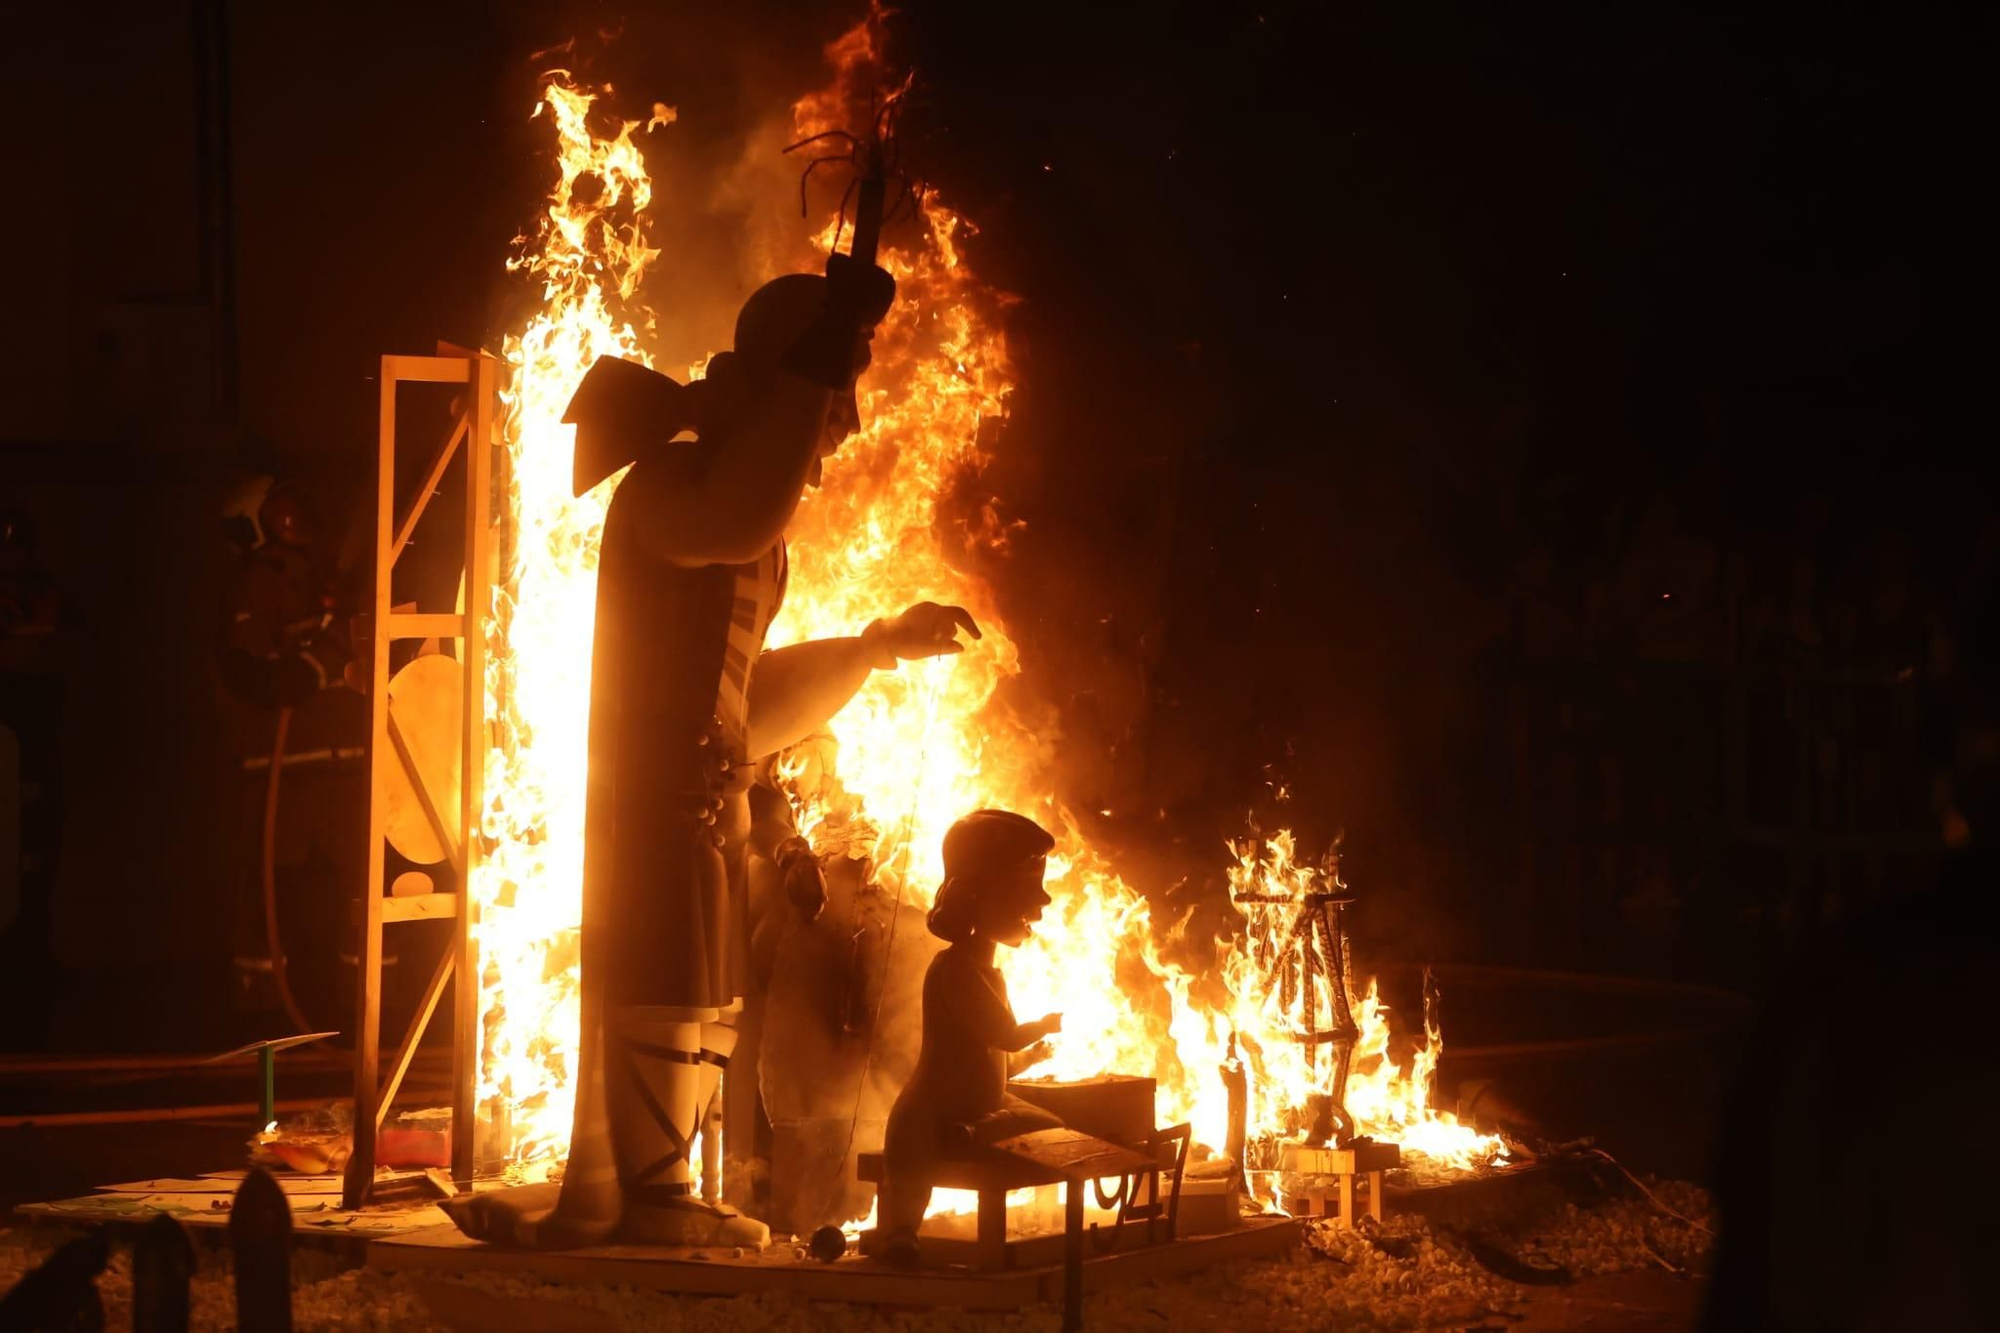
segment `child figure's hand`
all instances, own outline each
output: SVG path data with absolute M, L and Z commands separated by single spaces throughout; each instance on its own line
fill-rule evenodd
M 1010 1064 L 1010 1075 L 1030 1069 L 1048 1059 L 1053 1053 L 1053 1045 L 1044 1038 L 1036 1042 L 1013 1058 Z

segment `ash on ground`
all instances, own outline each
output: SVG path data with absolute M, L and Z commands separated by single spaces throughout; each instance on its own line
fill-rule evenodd
M 1390 1330 L 1454 1329 L 1511 1316 L 1564 1289 L 1603 1275 L 1650 1269 L 1694 1282 L 1705 1269 L 1714 1222 L 1707 1192 L 1681 1182 L 1632 1182 L 1608 1169 L 1513 1182 L 1503 1195 L 1426 1202 L 1424 1214 L 1405 1213 L 1349 1231 L 1329 1223 L 1309 1223 L 1305 1243 L 1282 1259 L 1217 1267 L 1176 1279 L 1113 1289 L 1088 1298 L 1084 1321 L 1091 1330 L 1214 1327 L 1331 1327 Z M 510 1316 L 540 1327 L 686 1330 L 691 1333 L 731 1330 L 1055 1330 L 1060 1312 L 1049 1306 L 998 1315 L 957 1310 L 892 1310 L 805 1301 L 777 1295 L 706 1299 L 603 1286 L 572 1286 L 491 1273 L 448 1278 L 343 1269 L 321 1254 L 294 1255 L 295 1327 L 302 1330 L 429 1329 L 511 1326 Z M 228 1252 L 204 1249 L 193 1290 L 194 1328 L 228 1328 L 234 1323 Z M 9 1286 L 63 1237 L 46 1231 L 0 1233 L 0 1290 Z M 130 1322 L 130 1252 L 121 1250 L 100 1282 L 111 1328 Z

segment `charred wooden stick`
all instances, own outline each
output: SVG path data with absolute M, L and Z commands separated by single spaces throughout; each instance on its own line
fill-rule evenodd
M 1233 1161 L 1237 1187 L 1244 1193 L 1248 1192 L 1245 1158 L 1247 1147 L 1247 1072 L 1237 1052 L 1235 1038 L 1232 1032 L 1228 1060 L 1219 1067 L 1227 1098 L 1227 1113 L 1225 1151 Z
M 1317 1015 L 1317 979 L 1323 965 L 1314 948 L 1314 934 L 1311 924 L 1314 914 L 1309 910 L 1301 913 L 1300 921 L 1303 926 L 1300 948 L 1303 965 L 1301 971 L 1302 1015 L 1304 1025 L 1310 1026 Z M 1305 1052 L 1308 1072 L 1317 1075 L 1317 1046 L 1307 1045 Z
M 1331 1110 L 1337 1120 L 1336 1142 L 1344 1142 L 1353 1136 L 1354 1124 L 1345 1104 L 1345 1091 L 1350 1076 L 1353 1051 L 1360 1030 L 1352 1016 L 1352 999 L 1349 981 L 1349 945 L 1341 919 L 1342 909 L 1351 899 L 1324 897 L 1319 902 L 1320 929 L 1325 939 L 1325 965 L 1328 976 L 1334 1035 L 1329 1041 L 1333 1048 L 1334 1068 L 1330 1082 Z
M 886 182 L 880 174 L 870 174 L 860 179 L 854 229 L 850 251 L 851 255 L 858 260 L 871 263 L 875 260 L 879 243 L 886 189 Z

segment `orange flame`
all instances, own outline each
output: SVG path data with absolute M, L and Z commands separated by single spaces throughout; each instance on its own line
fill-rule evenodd
M 484 1037 L 477 1092 L 483 1120 L 503 1124 L 510 1158 L 541 1164 L 565 1154 L 575 1094 L 570 1076 L 578 1032 L 577 948 L 581 906 L 584 784 L 597 549 L 615 476 L 579 499 L 570 495 L 573 430 L 559 421 L 584 372 L 603 354 L 650 362 L 635 328 L 612 313 L 612 300 L 629 303 L 655 251 L 645 243 L 645 212 L 653 187 L 626 122 L 612 140 L 595 139 L 584 123 L 593 98 L 560 74 L 551 76 L 535 111 L 554 122 L 559 177 L 546 212 L 509 267 L 542 282 L 542 309 L 502 348 L 511 379 L 505 397 L 505 523 L 488 630 L 491 648 L 485 693 L 491 740 L 486 763 L 482 851 L 473 881 Z
M 1277 954 L 1266 946 L 1277 913 L 1246 908 L 1240 940 L 1215 942 L 1216 972 L 1198 977 L 1164 956 L 1149 904 L 1088 847 L 1053 796 L 1045 743 L 997 697 L 1021 664 L 988 585 L 963 568 L 967 548 L 1004 549 L 1009 529 L 990 504 L 945 504 L 976 493 L 989 428 L 1003 418 L 1012 375 L 998 319 L 1006 299 L 971 274 L 959 247 L 974 228 L 927 193 L 911 236 L 881 255 L 899 286 L 860 393 L 864 426 L 826 466 L 823 487 L 805 497 L 789 533 L 793 582 L 770 645 L 848 633 L 921 599 L 965 605 L 986 631 L 965 653 L 875 674 L 829 728 L 780 762 L 805 832 L 821 852 L 868 858 L 876 884 L 918 906 L 927 903 L 939 878 L 941 836 L 954 819 L 982 805 L 1018 809 L 1059 833 L 1047 883 L 1054 901 L 1031 940 L 1002 960 L 1018 1013 L 1064 1012 L 1064 1028 L 1041 1075 L 1076 1078 L 1112 1070 L 1156 1077 L 1161 1122 L 1190 1121 L 1197 1141 L 1221 1148 L 1228 1110 L 1218 1071 L 1236 1041 L 1250 1079 L 1249 1135 L 1265 1143 L 1286 1134 L 1325 1075 L 1307 1064 L 1300 1017 L 1272 1001 Z M 556 77 L 537 108 L 555 123 L 560 177 L 546 215 L 511 267 L 543 282 L 543 306 L 519 336 L 507 339 L 507 536 L 492 616 L 487 702 L 495 733 L 486 776 L 485 852 L 475 884 L 485 1040 L 478 1089 L 484 1118 L 506 1122 L 506 1152 L 519 1164 L 551 1163 L 566 1151 L 572 1096 L 586 725 L 597 540 L 615 477 L 579 500 L 568 496 L 571 433 L 558 419 L 578 381 L 599 354 L 649 362 L 640 332 L 621 319 L 650 260 L 643 214 L 652 189 L 626 123 L 612 140 L 594 139 L 583 123 L 593 97 Z M 1493 1159 L 1501 1145 L 1429 1109 L 1429 1084 L 1441 1043 L 1433 1030 L 1406 1070 L 1391 1059 L 1387 1011 L 1371 983 L 1354 1013 L 1362 1031 L 1347 1101 L 1364 1131 L 1462 1167 Z M 835 84 L 793 108 L 800 136 L 835 125 L 879 48 L 878 13 L 831 45 Z M 1289 833 L 1239 850 L 1232 885 L 1268 896 L 1308 893 L 1317 872 L 1296 862 Z M 835 239 L 831 222 L 816 240 L 822 253 Z

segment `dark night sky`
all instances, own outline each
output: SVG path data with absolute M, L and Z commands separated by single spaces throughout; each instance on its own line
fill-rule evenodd
M 1550 911 L 1511 860 L 1519 805 L 1491 692 L 1531 606 L 1654 630 L 1661 593 L 1714 611 L 1719 568 L 1780 597 L 1803 555 L 1853 604 L 1889 561 L 1913 618 L 1943 613 L 1993 502 L 1963 417 L 1973 370 L 1975 167 L 1972 61 L 1986 30 L 1948 8 L 1838 6 L 1705 16 L 1676 7 L 1271 4 L 1196 7 L 909 3 L 895 33 L 927 92 L 922 172 L 983 230 L 969 251 L 979 273 L 1023 298 L 1008 325 L 1021 383 L 990 479 L 1030 534 L 999 580 L 1035 691 L 1058 705 L 1071 795 L 1154 891 L 1205 868 L 1275 762 L 1297 786 L 1295 819 L 1321 841 L 1343 826 L 1386 947 L 1472 958 L 1527 946 L 1495 924 Z M 325 481 L 355 480 L 373 444 L 373 358 L 446 338 L 495 344 L 515 297 L 495 275 L 545 181 L 529 124 L 534 50 L 575 33 L 636 115 L 656 97 L 682 107 L 677 169 L 716 167 L 741 126 L 818 81 L 818 50 L 854 13 L 783 6 L 345 6 L 330 10 L 200 3 L 230 30 L 237 412 L 207 391 L 209 366 L 109 370 L 101 326 L 200 305 L 214 227 L 189 102 L 204 73 L 184 16 L 132 3 L 42 21 L 29 44 L 66 52 L 18 85 L 9 154 L 59 222 L 57 240 L 15 209 L 8 239 L 60 256 L 22 278 L 30 319 L 9 320 L 8 497 L 38 507 L 50 560 L 90 610 L 89 667 L 71 694 L 106 701 L 76 739 L 78 753 L 148 753 L 92 790 L 137 836 L 70 839 L 65 915 L 92 928 L 149 866 L 129 846 L 171 846 L 191 879 L 217 838 L 186 774 L 217 759 L 205 666 L 214 564 L 188 547 L 225 469 L 272 454 Z M 698 278 L 715 215 L 663 197 L 666 250 L 657 295 Z M 123 951 L 201 950 L 188 887 L 138 910 Z M 1545 955 L 1588 962 L 1609 937 L 1570 932 Z M 79 178 L 70 161 L 104 150 L 117 169 Z M 60 108 L 52 136 L 34 132 L 38 96 Z M 140 689 L 135 644 L 166 657 Z M 101 535 L 105 503 L 128 520 Z

